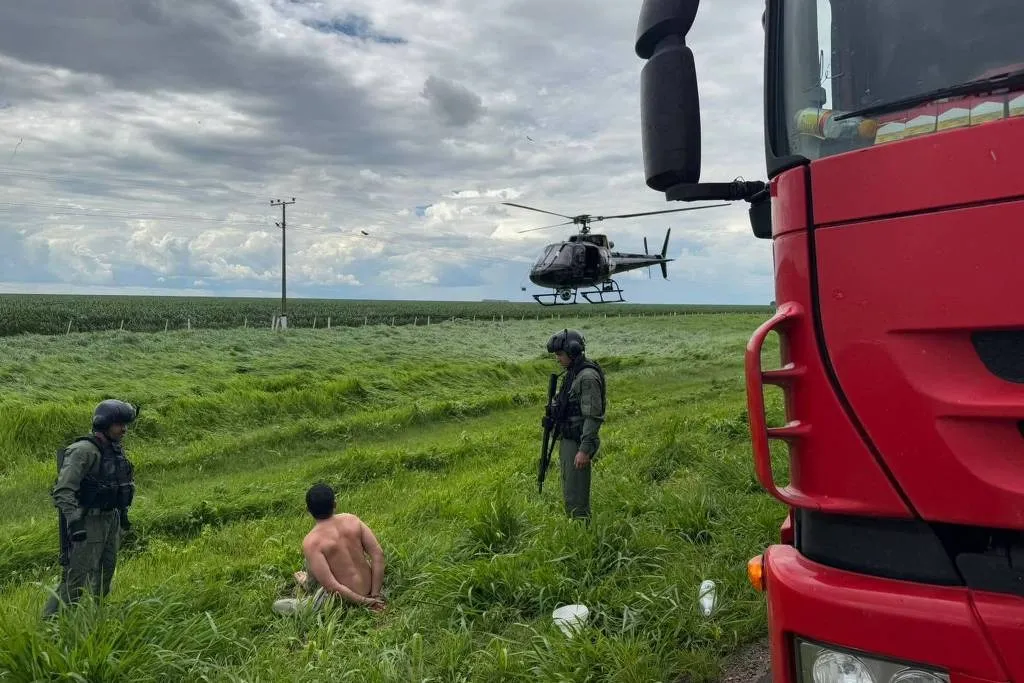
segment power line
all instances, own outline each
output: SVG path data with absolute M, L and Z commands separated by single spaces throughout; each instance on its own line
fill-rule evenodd
M 293 196 L 290 201 L 274 200 L 270 201 L 271 206 L 280 206 L 282 210 L 282 221 L 277 225 L 281 228 L 282 242 L 282 269 L 281 273 L 282 279 L 282 300 L 280 322 L 282 328 L 287 328 L 286 297 L 286 206 L 295 203 L 295 199 Z

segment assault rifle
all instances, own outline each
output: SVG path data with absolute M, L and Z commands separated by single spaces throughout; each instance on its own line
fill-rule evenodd
M 66 570 L 70 563 L 70 551 L 71 543 L 66 520 L 62 512 L 58 511 L 59 541 L 59 564 Z
M 538 466 L 538 492 L 542 494 L 543 484 L 550 462 L 553 449 L 559 434 L 556 408 L 554 399 L 557 388 L 558 373 L 552 373 L 550 377 L 545 415 L 542 420 L 542 425 L 544 429 L 542 444 Z
M 66 519 L 62 511 L 57 510 L 58 521 L 59 543 L 59 563 L 66 572 L 70 563 L 70 551 L 71 545 L 70 536 Z M 65 449 L 62 448 L 57 451 L 56 458 L 57 472 L 59 476 L 63 463 Z

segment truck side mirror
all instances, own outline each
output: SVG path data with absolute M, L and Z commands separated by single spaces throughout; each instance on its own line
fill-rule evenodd
M 642 144 L 646 183 L 653 190 L 664 192 L 675 185 L 699 183 L 701 162 L 701 130 L 698 88 L 693 54 L 685 43 L 685 37 L 693 24 L 700 0 L 644 0 L 638 26 L 635 50 L 640 58 L 648 60 L 641 72 L 641 104 Z
M 759 237 L 771 237 L 770 197 L 765 182 L 736 180 L 729 182 L 701 183 L 701 125 L 697 78 L 692 52 L 686 45 L 686 37 L 696 17 L 700 0 L 643 0 L 634 52 L 646 61 L 641 74 L 641 110 L 642 144 L 646 183 L 652 189 L 664 193 L 666 200 L 691 202 L 712 200 L 745 201 L 751 203 L 750 216 L 753 231 Z

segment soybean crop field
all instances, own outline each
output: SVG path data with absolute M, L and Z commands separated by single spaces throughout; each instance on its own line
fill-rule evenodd
M 377 325 L 330 329 L 251 329 L 21 335 L 0 339 L 0 655 L 0 680 L 179 681 L 716 681 L 728 656 L 766 631 L 765 600 L 746 583 L 745 562 L 777 539 L 784 509 L 763 492 L 753 475 L 742 376 L 743 345 L 763 314 L 581 319 L 573 322 L 587 337 L 589 354 L 607 369 L 609 409 L 593 477 L 591 526 L 568 520 L 561 509 L 559 472 L 553 463 L 542 494 L 537 493 L 536 470 L 547 376 L 557 367 L 543 349 L 554 323 L 547 320 L 451 321 L 424 327 Z M 56 515 L 49 498 L 58 446 L 88 429 L 92 407 L 109 396 L 142 404 L 141 416 L 124 441 L 136 467 L 138 493 L 111 595 L 102 605 L 84 604 L 46 625 L 39 619 L 43 603 L 58 577 Z M 319 480 L 336 487 L 340 511 L 355 512 L 374 529 L 387 554 L 386 611 L 378 614 L 354 607 L 282 617 L 271 610 L 273 600 L 293 594 L 292 573 L 302 567 L 300 541 L 313 523 L 304 506 L 304 491 Z M 591 609 L 585 630 L 569 639 L 551 622 L 554 608 L 580 602 Z M 708 617 L 698 609 L 697 589 L 703 579 L 716 581 L 716 607 Z M 779 423 L 782 405 L 769 393 L 769 421 Z M 764 364 L 776 365 L 773 346 Z
M 248 298 L 0 294 L 0 336 L 28 333 L 41 334 L 119 330 L 150 332 L 200 328 L 211 329 L 269 327 L 280 312 L 281 300 L 273 298 Z M 731 312 L 766 312 L 768 307 L 749 306 L 624 304 L 597 306 L 583 304 L 569 308 L 544 307 L 534 302 L 482 301 L 478 302 L 398 301 L 294 298 L 287 301 L 288 327 L 304 328 L 384 324 L 393 325 L 425 325 L 455 318 L 473 321 L 515 319 L 549 319 L 567 315 L 586 317 L 602 317 Z

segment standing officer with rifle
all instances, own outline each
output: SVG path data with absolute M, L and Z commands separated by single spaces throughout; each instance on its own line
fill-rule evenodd
M 559 394 L 554 396 L 558 375 L 552 374 L 550 379 L 547 410 L 542 422 L 545 428 L 538 474 L 538 484 L 541 489 L 556 439 L 560 439 L 560 464 L 565 510 L 570 517 L 590 519 L 591 466 L 600 446 L 598 432 L 606 414 L 605 379 L 603 371 L 597 363 L 585 358 L 585 339 L 578 331 L 566 329 L 553 335 L 547 342 L 547 351 L 555 355 L 565 374 Z
M 75 604 L 86 587 L 96 596 L 106 596 L 109 592 L 123 533 L 129 529 L 128 510 L 135 494 L 134 469 L 122 450 L 121 441 L 129 425 L 137 419 L 138 409 L 127 403 L 114 399 L 102 401 L 96 408 L 92 420 L 93 433 L 75 440 L 57 453 L 58 476 L 51 495 L 59 513 L 62 579 L 55 596 L 51 595 L 44 608 L 44 618 L 53 616 L 62 604 Z

